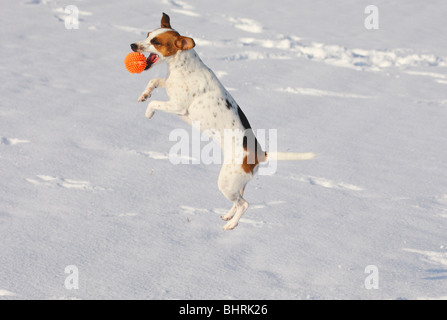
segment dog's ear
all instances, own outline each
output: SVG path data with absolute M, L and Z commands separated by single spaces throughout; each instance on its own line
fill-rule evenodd
M 193 39 L 188 37 L 180 36 L 179 36 L 176 41 L 176 46 L 181 50 L 189 50 L 195 47 L 195 43 Z
M 171 25 L 170 24 L 170 18 L 167 14 L 163 13 L 162 15 L 161 24 L 161 28 L 167 28 L 172 29 Z

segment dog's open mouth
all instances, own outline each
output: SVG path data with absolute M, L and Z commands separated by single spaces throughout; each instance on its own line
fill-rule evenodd
M 159 57 L 157 54 L 151 53 L 150 54 L 147 59 L 146 58 L 147 64 L 145 70 L 147 70 L 152 67 L 152 65 L 156 63 L 158 61 Z

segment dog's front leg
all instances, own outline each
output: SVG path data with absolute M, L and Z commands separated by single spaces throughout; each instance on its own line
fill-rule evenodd
M 145 89 L 141 95 L 138 99 L 138 102 L 143 102 L 147 100 L 151 95 L 151 93 L 155 88 L 160 87 L 165 87 L 165 79 L 160 78 L 157 78 L 150 80 L 148 84 Z
M 151 101 L 148 106 L 145 115 L 148 119 L 151 119 L 155 111 L 155 110 L 159 110 L 174 114 L 180 115 L 184 115 L 183 116 L 188 114 L 187 107 L 181 105 L 181 104 L 170 102 L 172 101 Z

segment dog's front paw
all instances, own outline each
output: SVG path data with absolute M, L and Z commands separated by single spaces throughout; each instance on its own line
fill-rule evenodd
M 139 98 L 138 97 L 138 102 L 143 102 L 147 100 L 149 97 L 150 99 L 151 94 L 148 92 L 143 92 Z
M 151 119 L 153 116 L 155 112 L 153 109 L 149 108 L 148 107 L 145 113 L 146 118 Z

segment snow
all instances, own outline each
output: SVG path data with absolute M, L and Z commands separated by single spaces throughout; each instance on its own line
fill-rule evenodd
M 2 23 L 0 133 L 0 299 L 445 299 L 447 295 L 447 72 L 447 43 L 445 39 L 447 4 L 444 0 L 416 1 L 374 1 L 379 10 L 379 29 L 367 30 L 364 25 L 369 0 L 269 1 L 164 0 L 154 1 L 71 1 L 79 10 L 79 29 L 65 29 L 66 2 L 55 0 L 22 0 L 5 2 L 0 13 Z M 159 112 L 150 121 L 144 117 L 145 105 L 136 101 L 149 80 L 166 74 L 166 66 L 157 66 L 140 75 L 129 74 L 122 63 L 132 44 L 159 26 L 162 11 L 170 15 L 173 27 L 196 40 L 196 51 L 230 91 L 255 129 L 277 129 L 278 151 L 314 152 L 320 155 L 312 161 L 280 162 L 274 175 L 256 176 L 246 188 L 246 197 L 251 206 L 234 231 L 223 231 L 220 216 L 232 206 L 217 189 L 218 164 L 171 164 L 169 133 L 175 129 L 192 130 L 177 117 Z M 77 266 L 79 289 L 69 289 L 64 286 L 67 266 Z M 365 283 L 370 265 L 377 266 L 379 289 L 366 289 Z M 151 99 L 167 99 L 163 90 L 158 88 Z

